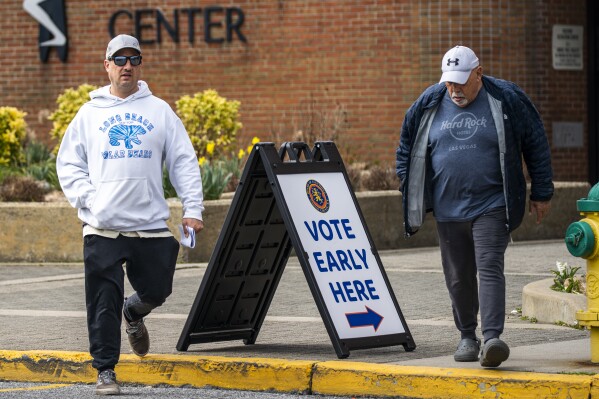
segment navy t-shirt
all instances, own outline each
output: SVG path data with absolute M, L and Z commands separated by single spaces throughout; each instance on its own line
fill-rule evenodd
M 489 209 L 505 205 L 502 182 L 497 132 L 491 112 L 486 91 L 482 87 L 475 100 L 463 109 L 453 103 L 448 92 L 441 102 L 431 126 L 429 142 L 432 157 L 433 179 L 433 199 L 434 215 L 437 221 L 443 222 L 454 221 L 468 221 L 477 217 Z

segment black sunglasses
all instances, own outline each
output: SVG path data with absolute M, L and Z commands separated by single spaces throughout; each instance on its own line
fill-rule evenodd
M 127 62 L 127 60 L 129 60 L 132 66 L 137 66 L 141 64 L 142 60 L 142 56 L 141 55 L 138 55 L 134 56 L 121 56 L 109 57 L 108 60 L 110 61 L 114 61 L 115 65 L 120 66 L 125 66 Z

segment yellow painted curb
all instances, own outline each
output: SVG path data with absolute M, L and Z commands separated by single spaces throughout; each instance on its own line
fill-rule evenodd
M 329 395 L 463 399 L 469 398 L 518 399 L 548 398 L 557 399 L 580 399 L 599 398 L 599 376 L 533 373 L 498 370 L 419 367 L 340 361 L 322 362 L 280 359 L 207 357 L 184 355 L 149 355 L 143 358 L 128 354 L 122 355 L 116 370 L 119 382 L 152 385 L 164 384 L 175 386 L 214 387 L 226 389 L 289 392 Z M 52 351 L 0 351 L 0 380 L 63 383 L 95 383 L 97 374 L 91 365 L 91 358 L 88 353 Z
M 568 399 L 580 399 L 599 398 L 599 395 L 591 397 L 591 384 L 594 380 L 592 376 L 552 374 L 487 370 L 423 367 L 415 367 L 392 365 L 368 364 L 355 362 L 329 361 L 316 364 L 313 372 L 312 385 L 312 394 L 395 397 L 433 398 L 470 399 L 474 398 L 529 399 L 537 398 Z
M 590 398 L 599 398 L 599 374 L 597 374 L 592 377 L 592 382 L 591 393 Z
M 247 390 L 268 390 L 286 392 L 309 393 L 311 376 L 314 362 L 308 361 L 256 358 L 205 357 L 184 355 L 149 355 L 143 358 L 132 355 L 122 355 L 116 368 L 117 378 L 120 382 L 150 385 L 166 384 L 176 386 L 187 385 L 197 387 L 209 386 L 228 389 Z M 98 375 L 91 365 L 91 357 L 87 354 L 75 352 L 43 351 L 0 351 L 0 379 L 15 381 L 94 383 Z
M 0 351 L 0 379 L 14 381 L 55 382 L 90 383 L 95 381 L 98 373 L 92 368 L 91 363 L 92 360 L 89 354 L 74 352 L 48 351 Z

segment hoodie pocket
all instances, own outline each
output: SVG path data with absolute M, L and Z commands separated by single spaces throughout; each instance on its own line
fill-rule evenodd
M 103 181 L 98 186 L 95 199 L 90 212 L 95 216 L 101 227 L 106 228 L 121 228 L 129 226 L 135 226 L 146 223 L 154 216 L 151 207 L 152 197 L 146 178 L 129 178 Z

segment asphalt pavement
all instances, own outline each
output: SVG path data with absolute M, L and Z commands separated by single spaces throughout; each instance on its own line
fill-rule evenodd
M 349 358 L 339 361 L 320 316 L 297 258 L 290 257 L 255 345 L 245 345 L 241 340 L 192 344 L 186 352 L 177 351 L 176 346 L 206 270 L 206 264 L 179 264 L 176 274 L 173 293 L 164 305 L 153 312 L 146 322 L 151 338 L 150 354 L 142 359 L 132 355 L 123 330 L 121 361 L 116 371 L 120 382 L 146 385 L 211 386 L 228 389 L 263 390 L 331 395 L 437 398 L 599 398 L 599 365 L 591 362 L 590 331 L 561 325 L 534 323 L 521 317 L 522 291 L 527 284 L 551 277 L 557 260 L 581 268 L 580 275 L 586 270 L 586 261 L 569 254 L 563 240 L 511 243 L 506 254 L 506 325 L 502 338 L 511 348 L 510 358 L 496 369 L 484 369 L 477 363 L 456 363 L 452 356 L 460 337 L 454 325 L 447 291 L 445 287 L 438 248 L 421 248 L 378 252 L 417 348 L 407 353 L 401 345 L 351 351 Z M 0 264 L 0 379 L 17 381 L 74 382 L 94 382 L 96 375 L 89 356 L 85 316 L 83 264 Z

